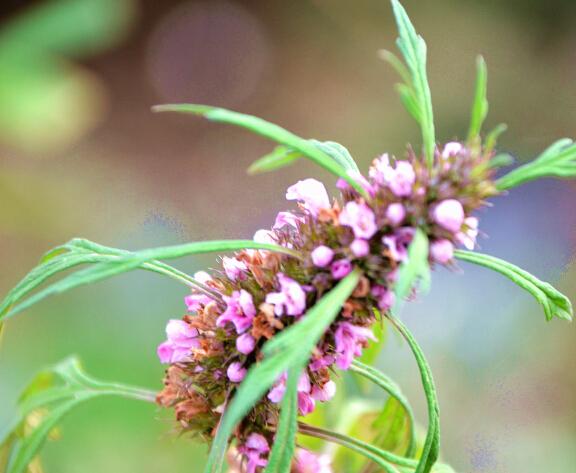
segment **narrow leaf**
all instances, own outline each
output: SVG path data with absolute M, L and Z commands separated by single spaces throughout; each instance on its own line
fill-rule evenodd
M 273 171 L 290 165 L 296 162 L 301 157 L 300 153 L 296 152 L 285 146 L 278 146 L 270 153 L 252 163 L 248 169 L 248 174 L 253 175 Z
M 423 144 L 427 164 L 430 169 L 433 164 L 435 148 L 435 130 L 431 95 L 426 72 L 427 50 L 425 41 L 418 35 L 405 10 L 398 0 L 392 0 L 392 5 L 399 32 L 397 44 L 405 60 L 410 76 L 410 81 L 405 85 L 413 91 L 417 108 L 412 103 L 409 109 L 410 113 L 415 117 L 415 109 L 419 110 L 418 121 L 422 132 Z M 401 76 L 405 75 L 400 68 Z M 390 56 L 385 58 L 389 60 Z
M 512 171 L 496 181 L 497 188 L 502 191 L 513 188 L 530 181 L 546 177 L 563 178 L 576 178 L 576 143 L 570 139 L 563 139 L 557 141 L 543 152 L 534 160 Z
M 174 112 L 189 113 L 202 116 L 213 121 L 226 123 L 244 128 L 278 143 L 300 153 L 333 174 L 345 180 L 362 195 L 368 199 L 369 197 L 367 193 L 358 182 L 349 175 L 346 170 L 331 157 L 316 147 L 308 140 L 301 138 L 278 126 L 256 117 L 215 107 L 191 104 L 169 104 L 152 107 L 155 112 Z
M 88 284 L 139 268 L 145 269 L 182 278 L 187 276 L 156 260 L 161 259 L 173 259 L 188 255 L 239 250 L 247 248 L 268 250 L 293 255 L 297 254 L 293 251 L 278 245 L 255 242 L 251 240 L 226 240 L 191 243 L 132 252 L 115 250 L 108 254 L 89 253 L 86 249 L 97 250 L 106 248 L 99 245 L 91 245 L 85 240 L 76 239 L 59 248 L 57 252 L 50 252 L 37 267 L 32 270 L 6 297 L 0 305 L 0 319 L 10 317 L 20 312 L 51 295 L 58 294 L 79 286 Z M 22 301 L 23 298 L 45 281 L 57 273 L 87 263 L 96 263 L 96 265 L 79 270 L 50 285 Z M 67 252 L 61 252 L 64 247 Z
M 400 419 L 401 426 L 407 433 L 408 440 L 405 454 L 409 457 L 413 456 L 416 448 L 416 435 L 414 415 L 409 402 L 402 392 L 398 385 L 383 373 L 370 366 L 355 360 L 352 365 L 351 369 L 358 374 L 368 380 L 374 383 L 390 395 L 391 399 L 394 399 L 403 411 L 402 415 L 389 416 L 389 411 L 392 409 L 388 401 L 375 422 L 374 427 L 378 430 L 393 417 L 393 420 Z M 393 440 L 388 437 L 384 438 L 381 432 L 376 442 L 376 445 L 390 451 L 390 444 Z M 406 419 L 405 424 L 403 419 Z
M 352 172 L 360 173 L 360 171 L 357 164 L 346 147 L 339 143 L 331 141 L 322 142 L 317 140 L 310 140 L 310 142 L 319 149 L 331 157 L 347 171 Z
M 568 298 L 557 290 L 550 284 L 540 280 L 528 272 L 508 262 L 495 257 L 479 253 L 462 250 L 455 250 L 455 257 L 461 260 L 491 269 L 507 277 L 513 282 L 533 295 L 539 304 L 543 307 L 546 318 L 549 322 L 554 317 L 569 321 L 572 320 L 573 314 L 572 304 Z
M 250 368 L 221 419 L 209 456 L 206 468 L 206 473 L 222 473 L 224 466 L 224 460 L 229 438 L 236 426 L 242 419 L 282 374 L 292 368 L 305 365 L 308 361 L 312 351 L 326 330 L 340 312 L 342 306 L 358 284 L 359 278 L 359 271 L 353 271 L 328 293 L 297 322 L 277 335 L 263 346 L 264 359 Z
M 427 403 L 428 413 L 428 429 L 424 445 L 415 473 L 429 473 L 434 465 L 439 456 L 440 442 L 439 407 L 436 391 L 430 367 L 422 350 L 416 340 L 411 333 L 403 323 L 392 315 L 388 315 L 389 319 L 407 342 L 413 353 L 419 369 Z
M 395 301 L 393 313 L 399 314 L 404 302 L 419 281 L 422 289 L 425 293 L 429 289 L 430 277 L 430 270 L 428 260 L 429 245 L 427 236 L 421 229 L 417 229 L 413 239 L 408 249 L 408 259 L 402 263 L 399 270 L 398 277 L 395 287 Z
M 154 402 L 155 393 L 140 388 L 97 380 L 87 375 L 81 368 L 77 359 L 70 358 L 56 366 L 40 373 L 27 387 L 20 399 L 18 417 L 12 422 L 12 427 L 0 443 L 0 447 L 7 459 L 6 473 L 24 473 L 37 456 L 40 450 L 50 434 L 66 414 L 78 405 L 90 399 L 102 396 L 119 396 L 132 399 Z M 28 420 L 31 416 L 35 416 L 38 421 L 31 425 Z
M 487 73 L 486 64 L 482 56 L 477 57 L 477 75 L 474 100 L 472 108 L 471 121 L 468 136 L 468 142 L 472 142 L 480 136 L 482 126 L 487 115 L 489 107 L 487 97 Z
M 286 388 L 280 409 L 280 416 L 273 445 L 265 471 L 265 473 L 290 473 L 295 449 L 295 441 L 297 429 L 298 403 L 297 390 L 301 370 L 292 368 L 289 372 L 286 384 Z

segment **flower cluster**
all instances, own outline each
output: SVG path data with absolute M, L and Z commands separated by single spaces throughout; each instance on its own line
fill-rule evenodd
M 471 214 L 484 204 L 486 198 L 496 194 L 489 164 L 490 154 L 453 142 L 436 151 L 434 166 L 429 170 L 410 149 L 406 160 L 393 161 L 386 154 L 374 161 L 367 178 L 359 174 L 352 176 L 367 192 L 368 200 L 342 180 L 337 183 L 342 199 L 331 201 L 323 185 L 314 179 L 302 180 L 288 189 L 286 199 L 297 202 L 298 211 L 279 213 L 271 230 L 258 230 L 255 241 L 279 244 L 297 251 L 302 258 L 260 250 L 244 250 L 222 260 L 222 271 L 196 273 L 195 277 L 206 290 L 194 293 L 186 298 L 188 313 L 182 320 L 170 320 L 166 330 L 168 339 L 157 348 L 160 361 L 169 364 L 164 389 L 157 397 L 161 405 L 174 408 L 181 427 L 210 441 L 228 400 L 251 366 L 261 360 L 261 346 L 278 332 L 295 323 L 328 291 L 355 268 L 361 270 L 360 282 L 316 347 L 311 359 L 298 384 L 298 406 L 301 416 L 311 413 L 318 402 L 326 402 L 334 396 L 337 387 L 333 379 L 336 368 L 345 371 L 374 337 L 371 326 L 394 305 L 394 285 L 399 267 L 408 257 L 408 249 L 417 228 L 424 229 L 430 241 L 430 260 L 432 264 L 450 265 L 456 245 L 473 249 L 478 233 L 478 219 Z M 252 473 L 263 471 L 273 439 L 286 381 L 284 373 L 236 429 L 236 451 L 240 458 L 241 471 Z M 325 462 L 311 460 L 311 452 L 301 451 L 294 462 L 295 472 L 330 472 Z M 312 470 L 299 464 L 319 466 Z

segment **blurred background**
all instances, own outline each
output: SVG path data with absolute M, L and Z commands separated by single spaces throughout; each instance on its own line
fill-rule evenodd
M 273 145 L 248 133 L 188 117 L 151 114 L 150 105 L 168 102 L 192 102 L 219 105 L 262 116 L 305 137 L 339 141 L 349 148 L 363 169 L 384 150 L 401 155 L 407 141 L 419 142 L 419 133 L 392 90 L 397 77 L 375 54 L 379 48 L 393 48 L 396 33 L 387 0 L 185 0 L 2 0 L 0 6 L 0 294 L 5 294 L 37 261 L 44 251 L 78 235 L 112 246 L 135 249 L 208 238 L 251 237 L 256 229 L 270 226 L 278 209 L 290 208 L 284 199 L 285 188 L 301 177 L 316 176 L 333 188 L 334 179 L 306 162 L 279 173 L 250 178 L 244 171 L 250 162 L 270 150 Z M 539 307 L 530 297 L 494 273 L 462 264 L 462 271 L 435 273 L 431 294 L 408 306 L 404 316 L 429 355 L 436 377 L 441 401 L 444 457 L 461 473 L 572 472 L 576 463 L 576 329 L 560 321 L 546 323 Z M 465 135 L 474 79 L 474 57 L 483 53 L 489 66 L 490 128 L 502 121 L 510 126 L 500 145 L 523 161 L 532 157 L 557 138 L 576 135 L 576 3 L 572 0 L 404 0 L 404 4 L 429 46 L 429 72 L 440 141 Z M 89 372 L 99 377 L 159 389 L 163 370 L 154 353 L 167 320 L 184 314 L 183 289 L 154 275 L 135 273 L 53 298 L 9 322 L 0 351 L 0 426 L 4 426 L 13 412 L 17 393 L 38 369 L 77 352 Z M 199 473 L 207 449 L 175 434 L 170 412 L 122 400 L 106 399 L 83 405 L 65 420 L 59 441 L 50 443 L 42 454 L 47 473 L 122 471 Z M 481 213 L 481 250 L 509 260 L 556 284 L 575 301 L 576 183 L 545 181 L 522 186 Z M 415 364 L 397 338 L 392 336 L 378 364 L 399 381 L 415 404 L 418 418 L 424 421 L 426 413 Z M 216 264 L 212 257 L 183 259 L 178 267 L 189 272 Z

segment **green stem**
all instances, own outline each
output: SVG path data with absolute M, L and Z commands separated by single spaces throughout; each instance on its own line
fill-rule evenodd
M 391 322 L 408 343 L 414 355 L 419 368 L 427 402 L 429 422 L 426 438 L 421 457 L 417 467 L 415 473 L 428 473 L 431 469 L 438 458 L 440 437 L 439 426 L 439 406 L 435 387 L 430 367 L 422 350 L 415 339 L 405 325 L 391 314 L 387 316 Z
M 408 401 L 394 381 L 392 380 L 384 374 L 374 368 L 364 364 L 356 360 L 354 360 L 350 369 L 360 375 L 371 381 L 384 390 L 392 397 L 396 399 L 404 409 L 409 420 L 410 438 L 406 454 L 407 457 L 413 457 L 416 449 L 416 444 L 415 421 L 413 411 Z
M 416 468 L 418 462 L 414 460 L 399 456 L 386 451 L 360 440 L 349 436 L 299 422 L 298 424 L 299 432 L 306 435 L 333 442 L 343 446 L 360 454 L 371 460 L 383 468 L 388 472 L 398 472 L 398 470 L 394 465 L 401 467 Z

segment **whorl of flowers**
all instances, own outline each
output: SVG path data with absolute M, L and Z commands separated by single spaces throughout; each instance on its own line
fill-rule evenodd
M 156 400 L 163 406 L 174 407 L 181 428 L 211 440 L 226 403 L 251 366 L 262 358 L 260 350 L 264 342 L 306 315 L 306 310 L 356 267 L 362 271 L 360 282 L 316 347 L 312 357 L 298 384 L 298 409 L 302 417 L 314 411 L 316 403 L 329 401 L 334 395 L 336 370 L 347 370 L 374 336 L 371 328 L 395 304 L 394 285 L 400 264 L 408 258 L 408 249 L 417 228 L 425 229 L 430 242 L 430 260 L 431 264 L 452 265 L 454 247 L 460 245 L 473 250 L 478 233 L 478 219 L 472 213 L 484 204 L 486 198 L 497 193 L 488 164 L 491 155 L 453 141 L 435 153 L 434 166 L 429 170 L 410 149 L 406 160 L 393 160 L 386 153 L 374 161 L 366 178 L 359 174 L 354 176 L 371 197 L 367 200 L 341 179 L 337 184 L 341 198 L 331 200 L 323 184 L 313 179 L 305 179 L 288 188 L 286 198 L 297 203 L 297 211 L 280 211 L 271 230 L 259 230 L 254 237 L 257 241 L 275 243 L 296 250 L 305 257 L 301 259 L 266 251 L 244 250 L 222 260 L 222 270 L 194 275 L 209 291 L 195 292 L 186 298 L 188 313 L 180 320 L 170 320 L 166 329 L 168 339 L 157 348 L 160 361 L 168 364 L 164 388 Z M 262 471 L 273 441 L 286 379 L 285 373 L 246 417 L 236 431 L 237 447 L 249 473 Z

